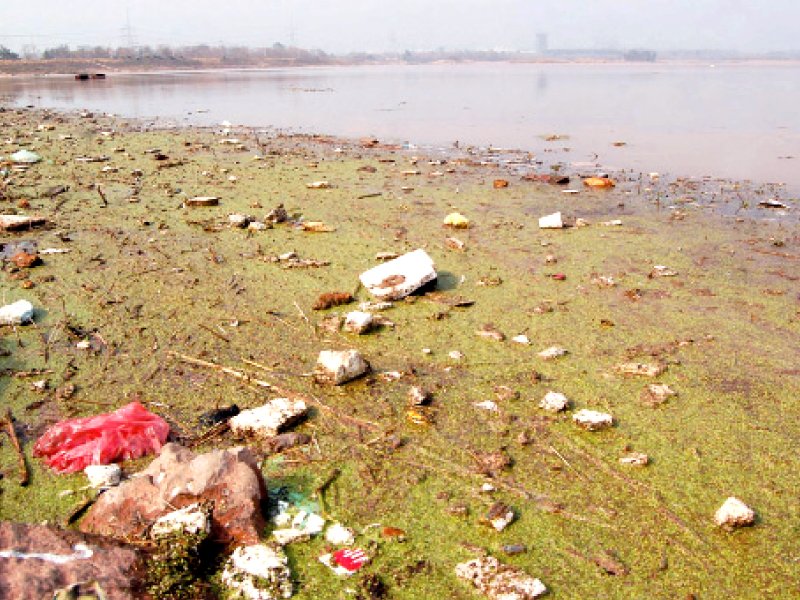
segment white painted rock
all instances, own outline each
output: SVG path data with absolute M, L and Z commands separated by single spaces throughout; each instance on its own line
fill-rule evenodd
M 407 296 L 437 277 L 433 261 L 429 255 L 423 249 L 419 249 L 379 265 L 361 274 L 360 280 L 366 289 L 377 298 L 385 300 L 396 300 Z
M 32 304 L 26 300 L 19 300 L 13 303 L 3 306 L 0 310 L 0 325 L 19 325 L 32 322 L 33 318 L 34 308 Z
M 497 559 L 491 556 L 483 556 L 467 562 L 456 565 L 455 570 L 456 576 L 469 582 L 482 593 L 491 600 L 532 600 L 541 596 L 547 592 L 547 588 L 541 581 L 530 576 L 523 571 L 515 567 L 503 564 Z
M 583 409 L 573 415 L 573 419 L 577 425 L 589 431 L 595 431 L 607 428 L 613 426 L 613 417 L 609 414 L 591 410 Z
M 352 311 L 345 316 L 344 330 L 352 333 L 361 334 L 367 333 L 374 326 L 374 317 L 370 312 L 358 311 Z
M 564 225 L 561 212 L 557 212 L 552 214 L 544 216 L 539 218 L 539 227 L 543 229 L 560 229 L 564 227 Z
M 753 525 L 755 520 L 755 512 L 742 501 L 734 497 L 729 497 L 717 511 L 714 518 L 716 524 L 721 527 L 728 529 L 732 529 L 740 527 Z
M 363 375 L 370 369 L 370 365 L 357 350 L 336 351 L 326 350 L 320 352 L 314 374 L 317 381 L 321 383 L 329 383 L 335 385 L 340 385 Z
M 280 598 L 288 599 L 292 596 L 293 588 L 287 558 L 281 549 L 277 549 L 260 544 L 236 548 L 226 565 L 222 575 L 222 580 L 225 585 L 231 588 L 242 597 L 248 600 L 276 600 Z
M 552 412 L 559 412 L 564 410 L 568 407 L 569 401 L 567 397 L 563 394 L 558 392 L 549 391 L 540 402 L 539 407 Z
M 285 398 L 277 398 L 260 407 L 242 411 L 228 421 L 233 434 L 239 436 L 251 435 L 260 438 L 270 438 L 276 436 L 284 428 L 296 422 L 305 416 L 308 410 L 306 404 L 301 400 L 293 400 Z
M 355 540 L 355 534 L 352 529 L 344 526 L 339 523 L 335 523 L 328 527 L 325 533 L 325 539 L 328 543 L 339 546 L 349 546 L 354 544 Z
M 211 525 L 208 512 L 203 510 L 200 503 L 195 503 L 169 513 L 156 520 L 150 531 L 151 537 L 155 538 L 178 533 L 194 534 L 210 532 Z
M 90 465 L 83 469 L 89 481 L 89 485 L 94 488 L 108 488 L 113 487 L 119 484 L 121 480 L 121 469 L 119 465 L 115 464 L 107 465 Z

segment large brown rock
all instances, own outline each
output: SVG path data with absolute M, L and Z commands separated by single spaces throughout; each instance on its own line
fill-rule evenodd
M 117 600 L 141 599 L 147 597 L 143 589 L 143 557 L 136 548 L 100 536 L 88 535 L 49 526 L 4 522 L 0 522 L 0 598 L 19 600 L 39 600 L 52 597 L 55 591 L 77 584 L 95 581 L 110 599 Z
M 213 503 L 211 533 L 211 539 L 224 544 L 256 544 L 265 525 L 261 506 L 267 497 L 265 484 L 254 454 L 247 448 L 236 448 L 197 455 L 190 450 L 175 444 L 168 444 L 163 447 L 159 456 L 143 471 L 117 487 L 103 493 L 80 524 L 82 531 L 123 538 L 142 535 L 157 518 L 187 505 L 206 500 Z

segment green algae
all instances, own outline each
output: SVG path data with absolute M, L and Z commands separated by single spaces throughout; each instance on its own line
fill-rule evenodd
M 28 274 L 37 287 L 23 292 L 8 266 L 1 285 L 4 299 L 31 298 L 38 310 L 36 326 L 4 331 L 2 369 L 49 369 L 50 393 L 32 392 L 29 379 L 2 378 L 2 402 L 14 411 L 34 475 L 28 488 L 15 485 L 16 460 L 7 443 L 0 445 L 0 519 L 59 522 L 76 500 L 57 493 L 82 486 L 81 476 L 53 476 L 29 453 L 38 433 L 60 418 L 110 411 L 137 396 L 169 421 L 180 438 L 197 434 L 197 416 L 214 405 L 259 406 L 265 399 L 263 391 L 177 361 L 171 351 L 245 369 L 301 393 L 312 394 L 347 415 L 379 424 L 378 432 L 355 428 L 318 409 L 303 427 L 318 444 L 265 466 L 267 477 L 296 483 L 307 494 L 334 466 L 342 471 L 324 496 L 328 515 L 359 530 L 377 522 L 406 530 L 405 543 L 370 537 L 371 562 L 364 572 L 380 574 L 393 598 L 475 597 L 453 574 L 454 564 L 472 557 L 476 545 L 544 580 L 555 597 L 790 597 L 796 592 L 799 462 L 793 448 L 800 432 L 797 267 L 800 239 L 794 225 L 734 220 L 683 206 L 684 216 L 645 205 L 621 190 L 566 196 L 550 186 L 515 182 L 507 189 L 493 190 L 491 169 L 457 164 L 442 177 L 404 176 L 408 155 L 388 149 L 335 151 L 324 139 L 276 138 L 267 142 L 272 154 L 254 161 L 255 144 L 243 133 L 249 152 L 221 145 L 209 130 L 139 131 L 136 124 L 64 117 L 53 132 L 36 133 L 33 146 L 46 160 L 15 180 L 7 207 L 22 197 L 55 222 L 52 229 L 15 235 L 72 252 L 48 257 Z M 385 312 L 396 326 L 361 337 L 317 331 L 304 320 L 347 311 L 347 306 L 316 313 L 311 308 L 320 292 L 356 289 L 358 274 L 375 264 L 376 252 L 406 252 L 424 246 L 436 261 L 440 290 L 476 301 L 469 308 L 452 308 L 422 296 Z M 400 382 L 373 377 L 335 389 L 317 388 L 307 377 L 321 348 L 360 348 L 375 370 L 405 372 Z M 338 580 L 317 560 L 325 541 L 314 540 L 287 549 L 300 598 L 340 598 L 355 582 Z M 312 235 L 286 224 L 263 232 L 204 229 L 204 224 L 225 224 L 229 213 L 263 214 L 279 203 L 308 220 L 322 220 L 337 231 Z M 575 407 L 610 411 L 616 427 L 600 434 L 579 431 L 567 416 L 545 416 L 536 406 L 547 389 L 565 392 Z M 662 380 L 679 394 L 654 410 L 639 399 L 646 380 L 617 376 L 612 367 L 628 358 L 668 364 Z M 728 535 L 713 527 L 712 513 L 731 494 L 756 508 L 757 526 Z M 481 493 L 473 454 L 505 448 L 514 462 L 491 496 Z M 433 426 L 423 427 L 407 422 L 405 394 L 412 383 L 433 390 Z M 511 504 L 520 517 L 502 533 L 478 523 L 496 498 Z M 537 217 L 557 210 L 590 219 L 592 226 L 558 231 L 538 230 Z M 332 263 L 321 269 L 285 270 L 265 259 L 289 251 Z M 627 576 L 608 577 L 589 559 L 612 548 L 631 571 Z M 533 345 L 488 341 L 474 333 L 488 322 L 510 337 L 524 331 Z M 518 390 L 519 399 L 499 400 L 499 414 L 479 410 L 473 403 L 494 398 L 498 384 Z M 653 463 L 638 471 L 617 464 L 626 447 L 648 453 Z M 75 330 L 99 333 L 106 345 L 93 352 L 77 350 Z M 456 208 L 473 221 L 472 229 L 443 230 L 442 217 Z M 117 173 L 103 173 L 104 163 L 75 164 L 74 156 L 108 153 Z M 185 197 L 219 195 L 219 208 L 181 208 Z M 13 116 L 15 131 L 31 131 L 41 114 L 26 111 Z M 571 351 L 564 359 L 543 362 L 535 353 L 556 343 Z M 52 390 L 66 383 L 67 370 L 79 392 L 70 400 L 56 400 Z M 43 187 L 68 182 L 72 190 L 55 199 L 38 198 Z M 162 169 L 145 150 L 156 147 L 181 165 Z M 505 543 L 526 543 L 528 553 L 504 558 L 499 550 Z M 676 269 L 677 278 L 649 278 L 657 263 Z M 467 243 L 464 253 L 450 251 L 443 240 L 452 234 Z M 613 276 L 619 285 L 604 289 L 591 282 L 596 275 Z M 455 501 L 468 505 L 468 517 L 455 517 L 446 510 Z M 130 170 L 143 170 L 136 203 L 127 201 L 137 182 Z M 308 190 L 306 181 L 329 180 L 332 189 Z M 486 275 L 503 279 L 497 287 L 477 285 Z M 381 442 L 391 434 L 405 442 L 397 449 Z M 267 366 L 268 372 L 245 367 L 243 357 Z M 104 208 L 94 185 L 101 183 L 110 204 Z M 112 139 L 98 138 L 97 130 L 114 127 Z M 461 362 L 447 357 L 456 348 L 466 356 Z M 597 224 L 619 217 L 621 228 Z M 532 441 L 521 446 L 517 438 L 524 431 Z M 554 309 L 539 315 L 542 302 Z

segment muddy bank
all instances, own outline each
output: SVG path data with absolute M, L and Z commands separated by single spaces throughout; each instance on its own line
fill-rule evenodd
M 34 443 L 47 427 L 63 419 L 112 411 L 135 399 L 170 423 L 171 440 L 205 452 L 242 444 L 227 431 L 209 432 L 199 417 L 216 407 L 256 408 L 276 396 L 256 380 L 309 399 L 310 415 L 291 430 L 308 436 L 310 442 L 276 453 L 269 441 L 246 442 L 258 454 L 271 499 L 291 497 L 352 528 L 371 560 L 355 578 L 340 579 L 317 559 L 329 549 L 322 537 L 286 546 L 297 598 L 337 598 L 351 588 L 372 598 L 377 577 L 387 598 L 473 597 L 472 587 L 456 578 L 453 569 L 483 549 L 542 581 L 554 597 L 736 597 L 744 589 L 790 597 L 795 589 L 798 459 L 791 449 L 798 432 L 800 235 L 793 206 L 782 221 L 717 210 L 739 199 L 681 201 L 686 191 L 630 173 L 609 173 L 616 187 L 592 190 L 573 169 L 567 185 L 549 184 L 530 176 L 552 174 L 533 162 L 471 153 L 429 157 L 369 140 L 359 141 L 205 129 L 148 130 L 140 123 L 97 116 L 3 111 L 4 157 L 26 147 L 43 159 L 24 169 L 9 163 L 0 190 L 2 213 L 46 218 L 41 228 L 4 233 L 3 305 L 24 298 L 34 305 L 33 325 L 3 326 L 0 390 L 23 446 L 31 481 L 20 487 L 16 454 L 5 436 L 0 445 L 0 518 L 12 521 L 60 523 L 86 495 L 84 474 L 56 475 L 30 454 Z M 359 283 L 359 274 L 377 265 L 379 253 L 402 254 L 422 247 L 432 257 L 438 274 L 434 289 L 379 311 L 383 323 L 363 336 L 338 329 L 334 319 L 373 299 Z M 358 349 L 371 364 L 371 374 L 340 386 L 317 384 L 311 376 L 320 350 Z M 715 526 L 714 513 L 732 495 L 756 509 L 756 526 L 730 533 Z M 582 408 L 612 415 L 612 427 L 588 432 L 572 420 Z M 567 396 L 567 411 L 550 412 L 539 405 L 549 390 Z M 321 294 L 352 294 L 352 303 L 314 311 Z M 559 211 L 572 228 L 539 229 L 539 218 Z M 469 222 L 466 228 L 444 228 L 443 219 L 456 211 Z M 635 451 L 648 455 L 645 467 L 619 463 Z M 122 463 L 124 474 L 138 473 L 152 458 Z M 14 261 L 23 241 L 38 261 Z M 629 363 L 653 365 L 655 378 L 642 377 Z M 425 403 L 408 400 L 412 385 L 430 394 Z M 677 395 L 661 397 L 647 386 L 665 383 Z M 550 361 L 538 354 L 554 346 L 568 352 Z M 510 511 L 514 520 L 500 531 L 490 524 Z M 218 573 L 201 575 L 214 590 Z

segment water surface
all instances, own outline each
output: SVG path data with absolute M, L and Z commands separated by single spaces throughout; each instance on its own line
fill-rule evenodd
M 686 176 L 709 176 L 787 184 L 786 195 L 800 194 L 800 110 L 800 68 L 792 65 L 554 64 L 481 64 L 455 65 L 326 67 L 241 71 L 110 75 L 106 81 L 78 82 L 66 77 L 17 77 L 0 79 L 0 96 L 15 104 L 62 109 L 86 108 L 123 115 L 208 125 L 227 120 L 237 124 L 348 136 L 375 136 L 383 140 L 445 147 L 458 143 L 530 150 L 547 161 L 598 162 L 607 168 L 623 167 Z M 543 137 L 554 133 L 564 137 L 548 143 Z

